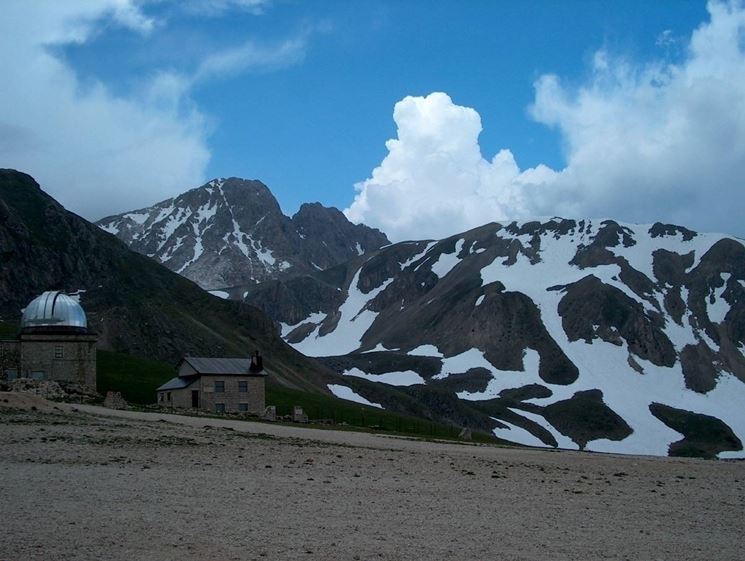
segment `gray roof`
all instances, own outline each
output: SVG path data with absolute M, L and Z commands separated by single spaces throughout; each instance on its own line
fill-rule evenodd
M 246 358 L 219 358 L 197 357 L 186 356 L 182 359 L 194 368 L 197 373 L 202 374 L 241 375 L 265 375 L 264 371 L 256 373 L 249 371 L 250 359 Z
M 182 389 L 188 387 L 194 380 L 195 382 L 196 377 L 175 377 L 159 387 L 158 387 L 156 391 L 164 391 L 169 390 Z
M 47 291 L 30 302 L 23 312 L 22 321 L 22 328 L 35 327 L 57 327 L 68 328 L 72 327 L 83 329 L 87 329 L 87 320 L 81 305 L 68 295 L 57 291 Z

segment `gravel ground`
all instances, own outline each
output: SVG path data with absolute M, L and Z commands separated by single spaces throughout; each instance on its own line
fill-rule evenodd
M 742 548 L 745 519 L 745 462 L 652 458 L 441 443 L 233 421 L 128 412 L 86 406 L 52 409 L 32 400 L 10 407 L 0 399 L 0 560 L 252 560 L 256 559 L 385 560 L 570 560 L 612 559 L 655 560 L 745 559 Z

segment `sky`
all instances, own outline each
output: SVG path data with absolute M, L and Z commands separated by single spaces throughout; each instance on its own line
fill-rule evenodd
M 67 208 L 89 219 L 144 207 L 219 177 L 257 178 L 269 186 L 286 214 L 293 214 L 303 202 L 316 201 L 342 209 L 351 220 L 380 228 L 394 241 L 444 237 L 490 221 L 554 216 L 608 218 L 635 223 L 668 222 L 745 237 L 745 143 L 745 6 L 739 1 L 470 0 L 466 2 L 426 0 L 311 0 L 4 0 L 0 12 L 0 165 L 28 172 Z

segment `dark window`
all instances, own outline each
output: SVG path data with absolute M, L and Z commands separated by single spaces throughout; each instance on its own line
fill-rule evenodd
M 54 356 L 55 359 L 63 359 L 64 357 L 64 350 L 62 345 L 55 345 Z
M 214 391 L 217 393 L 221 393 L 225 391 L 225 382 L 223 381 L 215 381 Z
M 223 403 L 216 403 L 215 406 L 215 411 L 219 413 L 224 413 L 225 411 L 225 404 Z
M 248 410 L 248 403 L 239 403 L 239 412 L 247 412 Z
M 239 392 L 244 393 L 248 392 L 248 382 L 246 381 L 239 381 Z
M 167 392 L 167 400 L 170 401 L 171 401 L 171 392 Z

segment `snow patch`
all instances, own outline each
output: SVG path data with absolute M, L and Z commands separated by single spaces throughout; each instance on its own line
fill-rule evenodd
M 209 293 L 220 298 L 224 299 L 228 299 L 229 295 L 227 292 L 219 290 L 210 290 Z
M 491 417 L 496 421 L 507 426 L 508 428 L 497 427 L 492 430 L 493 434 L 497 437 L 507 441 L 528 446 L 547 448 L 548 446 L 530 432 L 522 428 L 503 420 Z
M 382 405 L 368 401 L 368 400 L 356 393 L 351 388 L 336 384 L 328 384 L 327 387 L 336 397 L 346 400 L 381 409 L 383 409 Z
M 341 373 L 345 376 L 352 376 L 366 379 L 371 381 L 383 383 L 395 386 L 408 386 L 420 384 L 425 384 L 426 382 L 419 374 L 411 370 L 394 372 L 390 372 L 379 374 L 369 374 L 357 368 L 353 368 Z
M 493 365 L 486 360 L 482 352 L 476 348 L 472 348 L 460 354 L 449 357 L 443 359 L 442 370 L 432 379 L 443 379 L 452 374 L 463 373 L 472 368 L 482 367 L 490 370 L 494 370 Z
M 433 357 L 442 358 L 443 354 L 439 352 L 436 346 L 427 344 L 428 345 L 421 345 L 413 349 L 407 353 L 408 355 L 419 356 Z
M 292 331 L 296 328 L 301 325 L 309 322 L 318 325 L 326 318 L 327 314 L 319 311 L 311 314 L 306 318 L 292 325 L 280 322 L 281 330 L 281 337 L 284 338 Z M 243 297 L 245 298 L 249 291 L 246 291 Z
M 727 288 L 728 281 L 731 276 L 731 273 L 721 273 L 720 278 L 724 281 L 722 286 L 714 289 L 713 289 L 711 297 L 706 298 L 707 308 L 707 314 L 711 322 L 716 323 L 720 323 L 724 321 L 726 315 L 730 309 L 729 303 L 724 299 L 723 294 Z M 713 297 L 714 302 L 711 301 Z
M 401 264 L 401 270 L 403 270 L 416 261 L 423 257 L 438 241 L 430 241 L 426 246 L 422 252 L 418 253 L 411 257 Z
M 298 351 L 308 356 L 333 356 L 345 354 L 355 351 L 360 347 L 362 338 L 378 316 L 378 312 L 374 312 L 366 308 L 368 304 L 392 282 L 393 278 L 388 279 L 380 286 L 366 294 L 362 293 L 358 286 L 361 269 L 358 269 L 349 287 L 347 299 L 339 308 L 340 319 L 335 330 L 323 336 L 319 335 L 319 327 L 301 342 L 291 345 Z
M 436 262 L 432 265 L 431 270 L 441 279 L 445 277 L 453 268 L 459 264 L 461 260 L 457 257 L 460 252 L 465 241 L 464 239 L 459 239 L 455 246 L 455 249 L 453 253 L 442 253 Z

